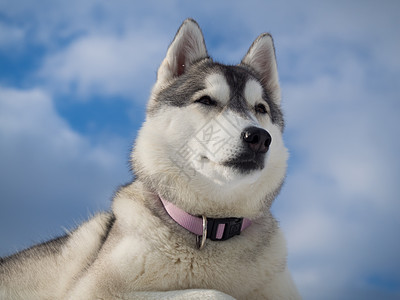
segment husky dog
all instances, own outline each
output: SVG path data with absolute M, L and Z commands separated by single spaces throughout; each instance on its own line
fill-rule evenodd
M 283 183 L 288 155 L 282 139 L 284 123 L 280 105 L 280 92 L 273 40 L 269 34 L 262 34 L 255 40 L 239 65 L 229 66 L 214 62 L 208 55 L 201 30 L 194 20 L 187 19 L 180 27 L 162 62 L 149 100 L 146 119 L 139 133 L 132 155 L 132 162 L 135 178 L 133 182 L 120 188 L 114 197 L 111 211 L 99 214 L 66 235 L 0 260 L 0 299 L 151 299 L 162 298 L 189 299 L 233 299 L 300 299 L 287 268 L 285 241 L 276 221 L 270 212 L 270 208 Z

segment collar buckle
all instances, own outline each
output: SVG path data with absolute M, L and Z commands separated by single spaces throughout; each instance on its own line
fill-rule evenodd
M 242 228 L 243 222 L 243 218 L 207 218 L 207 233 L 208 231 L 207 237 L 214 241 L 223 241 L 231 238 L 236 235 L 240 235 Z
M 207 236 L 208 219 L 203 215 L 202 218 L 202 231 L 203 229 L 202 235 L 196 235 L 196 244 L 199 250 L 201 250 L 204 248 Z

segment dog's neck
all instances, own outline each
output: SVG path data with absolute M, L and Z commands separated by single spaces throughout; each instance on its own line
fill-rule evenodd
M 201 249 L 204 245 L 205 239 L 208 238 L 214 241 L 224 241 L 238 235 L 244 230 L 251 225 L 251 220 L 246 218 L 208 218 L 205 216 L 200 217 L 191 215 L 170 202 L 160 197 L 159 197 L 166 211 L 171 218 L 182 227 L 196 235 L 203 242 L 198 245 Z

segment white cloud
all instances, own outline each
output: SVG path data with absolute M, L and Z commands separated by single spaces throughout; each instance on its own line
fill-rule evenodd
M 291 169 L 285 186 L 276 209 L 288 237 L 290 254 L 288 259 L 292 262 L 295 277 L 306 299 L 352 299 L 356 298 L 375 299 L 379 293 L 376 287 L 372 286 L 368 279 L 371 274 L 392 278 L 398 276 L 399 258 L 395 253 L 400 253 L 400 242 L 394 238 L 400 223 L 397 217 L 400 211 L 398 179 L 400 166 L 397 156 L 400 151 L 400 142 L 393 138 L 395 124 L 398 120 L 397 97 L 391 92 L 386 92 L 369 85 L 370 73 L 370 64 L 376 64 L 376 60 L 359 59 L 352 51 L 348 51 L 336 65 L 332 65 L 331 72 L 319 72 L 305 81 L 283 83 L 289 147 L 296 165 Z M 315 55 L 310 48 L 309 58 Z M 371 294 L 366 293 L 366 289 L 371 289 Z M 338 58 L 332 57 L 333 62 Z
M 28 246 L 32 239 L 36 241 L 49 235 L 61 233 L 61 226 L 72 225 L 77 213 L 85 220 L 87 211 L 108 208 L 108 202 L 114 189 L 129 178 L 126 167 L 126 158 L 119 154 L 127 152 L 117 144 L 104 143 L 94 146 L 84 137 L 73 131 L 63 119 L 57 114 L 50 96 L 41 89 L 25 90 L 18 90 L 10 88 L 0 88 L 0 155 L 1 159 L 0 176 L 1 185 L 0 236 L 4 239 Z M 1 243 L 0 252 L 5 251 L 9 245 Z M 56 228 L 48 228 L 49 224 L 58 224 Z
M 369 74 L 358 69 L 354 71 L 352 65 L 344 61 L 340 68 L 340 75 L 331 77 L 323 76 L 309 83 L 289 84 L 284 87 L 284 95 L 290 103 L 285 103 L 288 122 L 288 130 L 293 132 L 292 142 L 295 149 L 308 150 L 308 156 L 303 158 L 308 162 L 306 167 L 315 174 L 319 174 L 332 181 L 341 192 L 346 195 L 368 197 L 374 199 L 379 199 L 383 192 L 378 184 L 382 184 L 387 188 L 383 179 L 386 174 L 390 174 L 392 166 L 387 164 L 388 157 L 394 158 L 399 145 L 396 141 L 389 138 L 392 128 L 388 123 L 397 120 L 396 112 L 391 110 L 396 100 L 389 97 L 382 98 L 380 94 L 368 89 L 366 78 Z M 376 122 L 373 120 L 386 120 Z
M 122 95 L 129 98 L 140 95 L 145 101 L 150 90 L 149 83 L 154 80 L 158 64 L 161 62 L 167 43 L 166 39 L 162 37 L 148 39 L 147 34 L 143 32 L 139 32 L 132 35 L 112 36 L 86 36 L 76 40 L 68 47 L 46 58 L 39 77 L 44 78 L 50 88 L 58 92 L 67 89 L 67 91 L 76 91 L 80 96 L 101 95 Z
M 62 1 L 55 1 L 43 0 L 39 5 L 30 1 L 25 0 L 21 0 L 17 3 L 12 1 L 0 1 L 0 10 L 7 20 L 18 20 L 18 24 L 22 24 L 26 33 L 26 38 L 37 44 L 55 49 L 59 47 L 60 43 L 64 44 L 85 35 L 95 35 L 93 36 L 122 34 L 133 31 L 146 32 L 153 30 L 159 33 L 167 28 L 173 29 L 176 25 L 175 22 L 179 22 L 177 14 L 179 5 L 177 1 L 162 2 L 157 0 L 150 0 L 145 2 L 129 1 L 123 0 L 116 3 L 104 0 L 70 1 L 66 2 Z M 160 16 L 159 22 L 154 22 L 154 18 Z
M 6 88 L 0 88 L 0 131 L 4 139 L 8 141 L 7 145 L 12 147 L 21 142 L 28 141 L 26 145 L 26 156 L 36 150 L 45 151 L 50 154 L 59 156 L 59 160 L 73 160 L 79 158 L 79 155 L 88 155 L 85 158 L 97 163 L 104 167 L 109 166 L 116 162 L 114 157 L 108 153 L 106 155 L 101 148 L 92 147 L 86 139 L 75 132 L 68 126 L 67 122 L 60 117 L 55 110 L 51 97 L 45 92 L 39 89 L 27 90 L 25 91 Z M 35 144 L 29 144 L 30 141 Z

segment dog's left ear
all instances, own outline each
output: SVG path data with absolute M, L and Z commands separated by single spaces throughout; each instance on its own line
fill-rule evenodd
M 182 75 L 190 65 L 204 58 L 208 57 L 203 35 L 197 22 L 192 19 L 186 19 L 182 24 L 177 33 L 173 41 L 169 47 L 166 56 L 158 70 L 157 77 L 157 85 L 163 86 L 173 79 Z
M 279 82 L 275 52 L 273 40 L 271 35 L 267 33 L 262 34 L 255 40 L 245 56 L 242 60 L 241 64 L 247 65 L 253 69 L 260 77 L 261 82 L 265 89 L 268 91 L 269 95 L 276 104 L 280 104 L 280 97 L 281 99 L 280 91 Z

